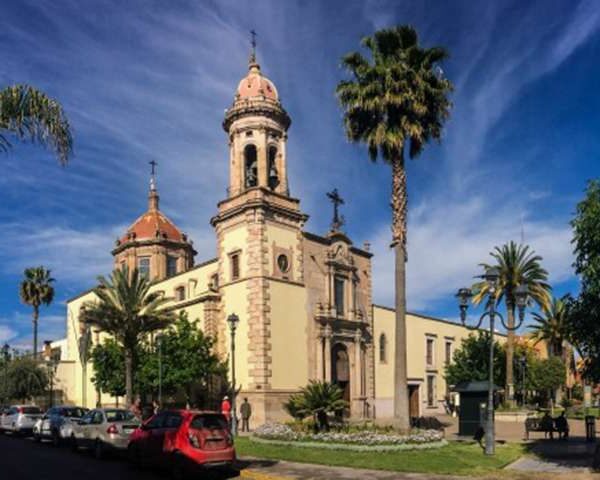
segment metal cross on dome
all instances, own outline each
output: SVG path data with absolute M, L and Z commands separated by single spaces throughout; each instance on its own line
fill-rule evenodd
M 257 34 L 254 29 L 250 31 L 251 37 L 251 43 L 252 49 L 250 58 L 252 63 L 256 63 L 256 44 L 257 46 L 256 40 Z
M 339 205 L 344 204 L 344 200 L 339 194 L 336 187 L 330 192 L 325 193 L 333 204 L 334 210 L 333 220 L 331 225 L 332 231 L 338 231 L 345 222 L 343 216 L 339 215 Z
M 150 188 L 152 191 L 156 190 L 155 170 L 158 163 L 154 160 L 150 160 L 152 161 L 148 162 L 151 166 L 151 171 Z

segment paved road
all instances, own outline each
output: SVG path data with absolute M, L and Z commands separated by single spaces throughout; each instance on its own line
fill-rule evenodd
M 30 438 L 13 437 L 8 434 L 0 434 L 0 480 L 63 480 L 67 478 L 82 480 L 169 480 L 169 475 L 165 473 L 146 470 L 141 471 L 133 468 L 124 459 L 110 458 L 103 460 L 96 460 L 90 453 L 83 451 L 76 453 L 65 447 L 54 447 L 47 442 L 36 443 Z M 203 475 L 201 479 L 210 478 L 219 478 L 215 476 L 207 477 Z

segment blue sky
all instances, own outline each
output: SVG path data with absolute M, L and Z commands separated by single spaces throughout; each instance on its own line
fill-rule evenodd
M 339 67 L 340 56 L 359 47 L 359 39 L 379 28 L 407 23 L 416 27 L 425 46 L 443 45 L 451 52 L 443 72 L 455 83 L 454 106 L 441 145 L 431 145 L 417 161 L 408 163 L 410 213 L 409 224 L 408 303 L 411 310 L 451 318 L 458 317 L 453 292 L 470 281 L 494 246 L 522 236 L 542 256 L 558 295 L 578 288 L 572 273 L 571 232 L 568 223 L 588 179 L 599 175 L 600 133 L 600 64 L 600 10 L 594 1 L 485 2 L 411 1 L 172 1 L 4 1 L 0 34 L 0 86 L 21 82 L 34 84 L 62 102 L 74 128 L 76 156 L 67 168 L 61 169 L 49 153 L 35 146 L 19 145 L 0 159 L 0 340 L 26 347 L 30 342 L 30 311 L 18 301 L 18 282 L 25 267 L 42 264 L 54 270 L 57 294 L 55 305 L 42 311 L 41 340 L 64 336 L 66 299 L 93 285 L 96 275 L 110 272 L 113 241 L 145 209 L 149 160 L 157 159 L 162 209 L 194 239 L 199 261 L 215 256 L 215 240 L 208 222 L 225 193 L 227 178 L 227 142 L 221 127 L 224 109 L 231 104 L 235 87 L 247 69 L 250 28 L 258 31 L 258 58 L 264 71 L 275 83 L 293 122 L 289 134 L 288 164 L 291 189 L 310 218 L 307 230 L 326 233 L 330 216 L 324 193 L 336 186 L 347 201 L 343 208 L 349 234 L 357 245 L 369 240 L 374 251 L 374 295 L 377 303 L 393 304 L 392 257 L 389 248 L 389 168 L 368 163 L 365 148 L 346 142 L 333 89 L 344 73 Z

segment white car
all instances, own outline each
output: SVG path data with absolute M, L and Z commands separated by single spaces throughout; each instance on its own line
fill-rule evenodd
M 14 434 L 23 434 L 32 433 L 33 428 L 38 419 L 43 416 L 43 412 L 39 407 L 32 405 L 14 405 L 9 408 L 7 413 L 1 417 L 1 421 L 0 428 L 5 432 L 11 432 Z

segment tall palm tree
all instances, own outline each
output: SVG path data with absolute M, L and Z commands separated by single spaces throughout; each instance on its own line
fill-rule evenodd
M 56 100 L 49 97 L 41 91 L 29 85 L 13 85 L 0 90 L 0 151 L 8 151 L 12 146 L 8 136 L 12 136 L 19 140 L 27 140 L 41 144 L 50 148 L 54 151 L 60 163 L 65 166 L 72 154 L 72 136 L 69 122 L 61 106 Z
M 164 305 L 171 299 L 165 297 L 159 292 L 150 292 L 150 283 L 136 268 L 130 274 L 127 268 L 113 270 L 109 280 L 101 276 L 98 279 L 100 285 L 93 290 L 99 301 L 86 302 L 83 307 L 81 318 L 83 322 L 111 335 L 124 348 L 125 358 L 126 402 L 131 405 L 133 398 L 133 372 L 136 352 L 138 344 L 145 339 L 146 335 L 152 332 L 163 329 L 172 323 L 175 319 L 175 314 L 170 310 L 164 309 Z
M 33 356 L 37 359 L 38 345 L 38 331 L 39 309 L 41 305 L 50 305 L 54 298 L 54 289 L 52 285 L 55 280 L 50 275 L 51 272 L 41 265 L 40 267 L 27 268 L 24 272 L 24 278 L 20 285 L 20 298 L 23 303 L 33 307 Z
M 542 309 L 542 313 L 533 313 L 534 323 L 529 327 L 532 331 L 532 336 L 537 342 L 543 341 L 547 342 L 549 355 L 562 357 L 565 352 L 564 348 L 569 338 L 567 311 L 567 300 L 570 295 L 566 295 L 560 298 L 553 297 L 550 304 Z
M 500 270 L 499 287 L 496 291 L 494 300 L 498 306 L 504 300 L 507 313 L 507 322 L 509 329 L 507 333 L 506 370 L 506 389 L 510 403 L 513 399 L 514 376 L 513 369 L 513 362 L 515 342 L 515 334 L 514 329 L 516 304 L 515 291 L 518 286 L 522 284 L 526 285 L 528 289 L 528 300 L 530 304 L 534 303 L 543 308 L 549 307 L 551 287 L 547 282 L 549 273 L 541 266 L 542 257 L 536 254 L 529 246 L 510 241 L 510 242 L 494 249 L 490 254 L 495 261 L 494 265 L 484 263 L 480 265 L 486 270 L 494 266 Z M 489 301 L 489 287 L 487 282 L 483 281 L 474 285 L 475 294 L 473 301 L 476 305 L 484 300 Z
M 405 152 L 411 158 L 417 157 L 430 140 L 440 140 L 444 121 L 448 118 L 451 105 L 448 96 L 452 89 L 450 81 L 442 77 L 440 68 L 436 65 L 447 57 L 446 50 L 436 47 L 427 49 L 420 46 L 416 32 L 411 26 L 397 26 L 392 28 L 379 30 L 374 35 L 363 38 L 361 43 L 370 53 L 369 58 L 356 51 L 343 57 L 342 64 L 351 75 L 351 79 L 342 81 L 337 86 L 336 92 L 343 111 L 346 135 L 351 142 L 367 144 L 369 157 L 374 162 L 379 158 L 391 165 L 392 181 L 391 197 L 392 219 L 392 246 L 395 251 L 395 280 L 396 334 L 395 338 L 396 356 L 394 364 L 394 415 L 400 428 L 409 429 L 409 414 L 406 364 L 405 281 L 407 208 L 407 195 L 405 161 Z

